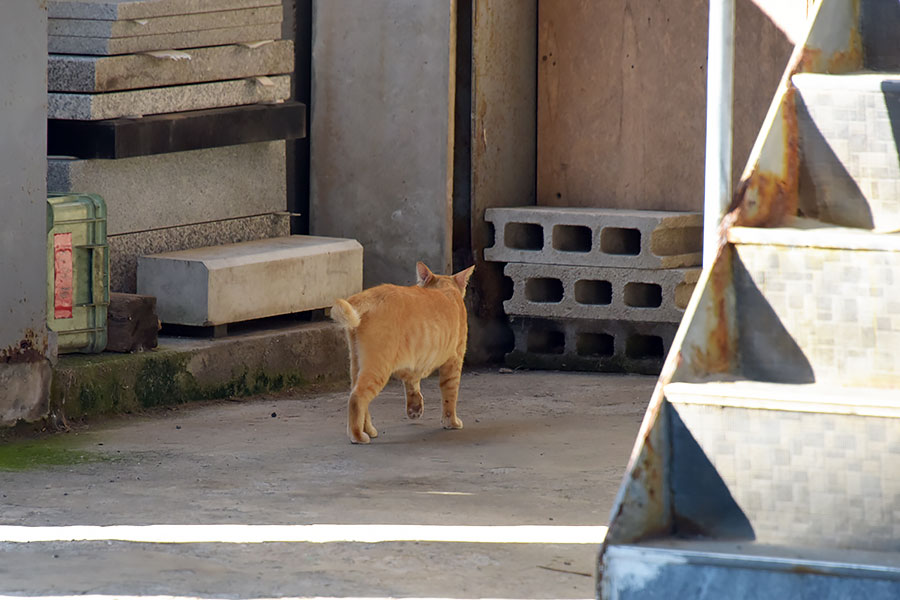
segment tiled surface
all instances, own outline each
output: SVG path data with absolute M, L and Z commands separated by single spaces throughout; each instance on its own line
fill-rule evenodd
M 519 263 L 506 263 L 503 273 L 513 281 L 513 296 L 503 304 L 506 314 L 539 317 L 620 320 L 677 323 L 681 320 L 700 273 L 700 269 L 631 269 L 607 267 L 584 267 Z
M 779 381 L 779 369 L 788 369 L 795 375 L 805 374 L 807 381 L 830 381 L 874 387 L 900 387 L 900 253 L 752 245 L 738 245 L 735 278 L 744 372 L 756 378 Z
M 900 82 L 897 78 L 868 80 L 856 75 L 839 76 L 807 75 L 793 78 L 801 93 L 798 105 L 798 121 L 804 162 L 809 172 L 814 190 L 801 190 L 805 212 L 816 214 L 824 221 L 851 226 L 888 230 L 900 229 L 900 162 L 895 131 L 900 131 Z
M 716 469 L 737 503 L 751 521 L 758 542 L 817 546 L 825 544 L 862 549 L 900 551 L 900 419 L 748 409 L 683 404 L 673 407 Z
M 631 372 L 652 375 L 658 374 L 669 350 L 677 328 L 677 324 L 622 321 L 575 319 L 547 319 L 523 317 L 514 317 L 510 319 L 515 341 L 515 348 L 506 355 L 506 364 L 511 367 L 586 371 Z
M 581 208 L 519 207 L 515 208 L 491 208 L 486 211 L 485 220 L 492 223 L 494 230 L 494 245 L 484 249 L 485 259 L 490 261 L 564 265 L 579 265 L 650 269 L 700 266 L 702 243 L 702 215 L 698 213 Z

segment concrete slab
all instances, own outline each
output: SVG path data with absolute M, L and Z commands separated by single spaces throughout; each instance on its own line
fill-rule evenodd
M 110 55 L 202 47 L 280 39 L 282 37 L 281 22 L 269 24 L 232 27 L 180 33 L 169 33 L 131 37 L 114 38 L 100 37 L 83 37 L 54 35 L 48 36 L 48 48 L 50 53 L 100 55 Z
M 372 406 L 381 435 L 368 447 L 350 446 L 344 435 L 347 392 L 286 394 L 207 406 L 179 407 L 84 428 L 74 423 L 72 432 L 55 440 L 63 452 L 102 460 L 58 467 L 37 465 L 25 471 L 4 472 L 0 523 L 23 526 L 196 524 L 257 525 L 345 524 L 363 531 L 371 524 L 436 525 L 540 525 L 550 536 L 562 526 L 605 525 L 647 401 L 656 382 L 652 377 L 546 372 L 499 373 L 495 370 L 463 373 L 459 405 L 466 429 L 446 432 L 440 428 L 437 380 L 424 380 L 425 416 L 416 422 L 406 419 L 401 386 L 392 382 Z M 170 544 L 110 542 L 0 543 L 3 593 L 34 596 L 84 593 L 256 598 L 321 597 L 592 598 L 597 544 L 505 543 L 423 542 L 354 543 Z M 276 346 L 256 345 L 258 356 L 281 357 L 292 345 L 285 341 Z M 224 352 L 202 362 L 211 365 L 231 362 Z M 47 561 L 54 569 L 33 569 Z
M 159 318 L 164 323 L 197 326 L 218 325 L 330 307 L 336 298 L 349 296 L 362 290 L 362 247 L 355 240 L 309 236 L 288 236 L 277 238 L 157 254 L 138 258 L 137 277 L 137 293 L 157 296 Z
M 50 54 L 48 70 L 48 89 L 53 92 L 85 92 L 94 93 L 237 79 L 257 76 L 291 73 L 294 67 L 293 42 L 289 40 L 280 40 L 257 47 L 239 44 L 190 49 L 180 54 L 184 59 L 169 58 L 165 55 L 135 54 L 112 56 L 90 56 Z
M 87 120 L 97 120 L 167 113 L 259 103 L 284 101 L 290 97 L 290 76 L 282 75 L 261 80 L 257 78 L 147 89 L 93 94 L 48 93 L 48 117 L 56 119 Z
M 505 312 L 510 315 L 556 318 L 574 318 L 679 323 L 700 275 L 700 269 L 627 269 L 607 267 L 581 267 L 516 263 L 507 263 L 503 273 L 513 281 L 513 296 L 504 303 Z
M 699 266 L 701 261 L 702 237 L 702 214 L 697 213 L 611 209 L 538 207 L 530 206 L 514 208 L 491 208 L 486 210 L 484 218 L 494 226 L 494 245 L 484 249 L 485 259 L 489 261 L 659 269 Z
M 227 244 L 286 236 L 290 235 L 290 217 L 288 213 L 269 214 L 165 228 L 161 229 L 109 236 L 110 284 L 111 291 L 130 293 L 135 293 L 137 288 L 137 260 L 139 256 L 190 249 L 218 244 Z
M 515 348 L 505 356 L 507 365 L 514 368 L 522 368 L 612 372 L 629 372 L 658 376 L 679 325 L 672 323 L 575 319 L 546 319 L 526 317 L 514 317 L 510 319 L 515 339 Z
M 280 5 L 265 7 L 157 17 L 145 19 L 121 21 L 75 19 L 48 19 L 48 34 L 52 36 L 110 38 L 135 37 L 174 33 L 197 32 L 206 30 L 276 23 L 280 23 L 283 17 L 283 9 Z
M 453 108 L 455 68 L 454 43 L 455 3 L 399 0 L 330 0 L 316 3 L 313 26 L 314 36 L 311 114 L 315 115 L 310 124 L 311 202 L 310 226 L 312 234 L 356 238 L 366 249 L 366 286 L 385 282 L 408 284 L 414 263 L 420 260 L 437 272 L 447 273 L 451 269 Z
M 179 15 L 228 10 L 233 10 L 263 6 L 280 5 L 279 0 L 51 0 L 48 4 L 48 14 L 50 18 L 117 20 L 142 19 L 170 15 Z
M 116 160 L 79 160 L 52 158 L 48 161 L 48 190 L 61 192 L 84 191 L 101 194 L 108 208 L 108 235 L 114 235 L 284 211 L 286 207 L 285 143 L 281 141 L 260 143 Z

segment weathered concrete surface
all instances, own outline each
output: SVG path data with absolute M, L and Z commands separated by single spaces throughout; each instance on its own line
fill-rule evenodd
M 99 193 L 108 206 L 108 235 L 115 235 L 284 211 L 286 207 L 285 141 L 274 141 L 114 160 L 98 159 L 85 160 L 53 158 L 47 164 L 47 185 L 51 191 Z
M 171 15 L 179 15 L 229 10 L 236 10 L 276 4 L 278 0 L 77 0 L 50 0 L 49 5 L 49 17 L 54 18 L 113 20 L 143 19 Z
M 47 274 L 46 243 L 46 23 L 47 17 L 45 3 L 40 0 L 27 0 L 4 5 L 0 24 L 0 72 L 3 78 L 0 95 L 0 207 L 3 211 L 0 226 L 0 325 L 0 425 L 20 418 L 37 416 L 43 409 L 50 375 L 46 321 Z
M 454 87 L 453 83 L 455 2 L 411 2 L 407 0 L 326 0 L 313 4 L 312 100 L 311 105 L 311 234 L 358 239 L 365 249 L 365 287 L 384 282 L 407 284 L 418 260 L 423 261 L 436 272 L 447 273 L 451 266 L 451 202 Z
M 363 269 L 362 248 L 356 240 L 296 235 L 198 248 L 139 257 L 137 263 L 137 293 L 158 297 L 157 309 L 161 322 L 193 326 L 218 325 L 330 307 L 336 298 L 345 298 L 362 290 Z
M 271 524 L 604 525 L 655 378 L 564 373 L 475 371 L 463 375 L 460 406 L 466 429 L 448 432 L 440 429 L 436 379 L 422 383 L 427 406 L 422 420 L 406 420 L 401 387 L 394 382 L 371 406 L 381 436 L 366 447 L 351 446 L 345 438 L 346 392 L 282 396 L 171 411 L 75 430 L 63 442 L 106 459 L 100 462 L 1 473 L 0 525 L 210 524 Z M 79 543 L 0 544 L 0 593 L 38 595 L 71 593 L 144 594 L 191 594 L 209 597 L 281 597 L 285 596 L 567 598 L 592 598 L 595 545 L 430 543 L 171 544 Z

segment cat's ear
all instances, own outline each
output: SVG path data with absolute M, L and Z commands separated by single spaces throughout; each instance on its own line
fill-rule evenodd
M 434 278 L 434 274 L 430 270 L 425 264 L 421 262 L 417 262 L 416 266 L 417 274 L 417 284 L 419 287 L 423 287 L 430 283 Z
M 453 275 L 454 280 L 462 292 L 465 292 L 467 284 L 475 268 L 474 265 L 470 267 Z

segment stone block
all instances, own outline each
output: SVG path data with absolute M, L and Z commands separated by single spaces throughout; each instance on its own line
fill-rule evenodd
M 137 260 L 139 256 L 191 249 L 219 244 L 229 244 L 290 235 L 290 216 L 287 212 L 262 215 L 202 223 L 109 236 L 110 288 L 113 292 L 135 293 L 137 286 L 136 280 Z
M 66 54 L 111 55 L 214 46 L 229 44 L 246 43 L 280 39 L 282 35 L 282 24 L 278 22 L 258 25 L 241 26 L 185 32 L 115 38 L 101 37 L 87 37 L 52 35 L 48 36 L 48 49 L 50 53 Z
M 701 261 L 702 239 L 702 215 L 698 213 L 581 208 L 531 207 L 487 209 L 485 219 L 494 225 L 494 245 L 484 250 L 485 260 L 501 262 L 659 269 L 698 266 Z
M 52 92 L 76 92 L 95 93 L 238 79 L 258 76 L 292 73 L 294 66 L 293 41 L 280 40 L 257 47 L 239 44 L 189 49 L 179 55 L 190 57 L 175 60 L 175 55 L 132 54 L 112 56 L 93 56 L 54 54 L 49 55 L 48 72 L 48 89 Z
M 178 15 L 229 10 L 234 10 L 282 4 L 279 0 L 51 0 L 48 5 L 48 18 L 73 19 L 119 20 L 143 19 L 171 15 Z
M 233 27 L 240 27 L 263 24 L 280 23 L 283 16 L 283 8 L 279 5 L 254 8 L 156 17 L 145 19 L 120 21 L 76 19 L 58 19 L 52 18 L 48 20 L 48 34 L 52 36 L 109 38 L 137 37 L 173 33 L 185 33 Z
M 503 304 L 508 315 L 556 318 L 595 319 L 679 323 L 699 277 L 701 269 L 630 269 L 607 267 L 584 267 L 519 263 L 507 263 L 503 273 L 513 281 L 513 296 Z
M 51 158 L 48 162 L 48 190 L 56 192 L 87 192 L 100 194 L 106 202 L 108 211 L 108 236 L 282 211 L 286 210 L 286 176 L 285 141 L 260 143 L 116 160 L 86 160 Z
M 362 246 L 354 240 L 308 236 L 288 236 L 279 238 L 201 248 L 139 257 L 137 277 L 138 293 L 157 296 L 160 319 L 165 323 L 193 326 L 212 326 L 330 307 L 336 298 L 349 296 L 362 290 Z
M 145 89 L 93 94 L 48 93 L 48 117 L 54 119 L 85 120 L 97 120 L 177 112 L 230 106 L 283 101 L 290 97 L 290 76 L 284 75 L 263 79 L 257 78 Z
M 630 372 L 658 376 L 677 330 L 677 324 L 627 321 L 569 319 L 547 319 L 524 317 L 514 317 L 510 320 L 515 339 L 514 349 L 506 355 L 506 365 L 515 368 L 522 367 L 536 369 L 617 372 Z
M 797 108 L 801 153 L 809 177 L 804 179 L 800 189 L 800 206 L 804 215 L 839 225 L 884 231 L 900 231 L 900 151 L 893 133 L 900 129 L 900 75 L 881 73 L 863 73 L 844 75 L 797 74 L 791 80 L 799 92 Z

